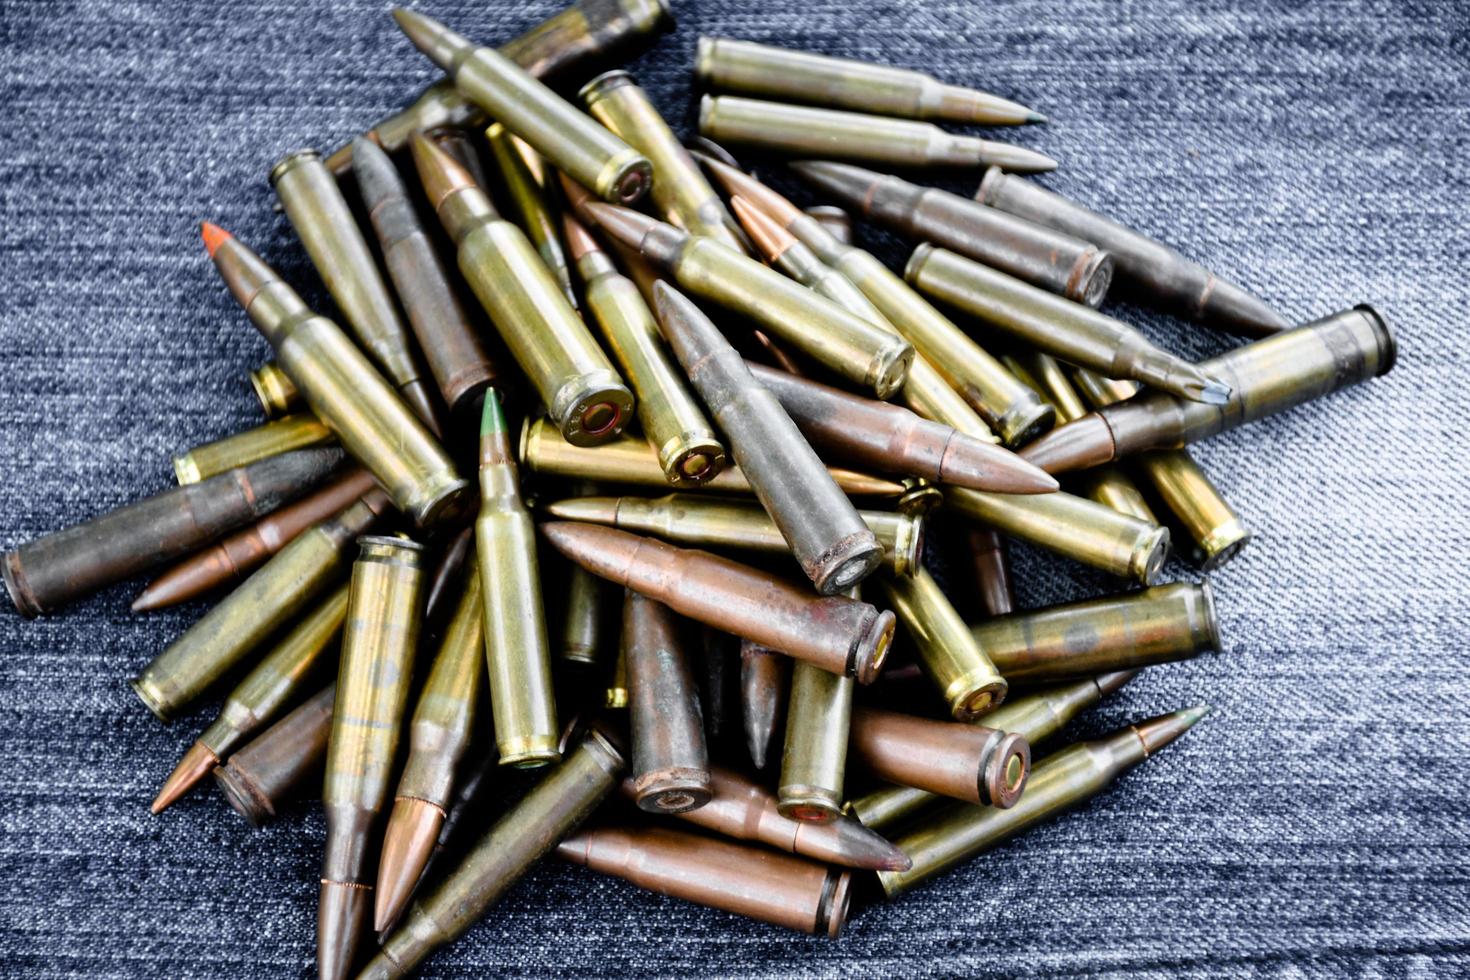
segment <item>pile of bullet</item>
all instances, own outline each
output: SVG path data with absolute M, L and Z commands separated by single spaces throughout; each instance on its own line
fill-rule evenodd
M 165 722 L 222 692 L 223 706 L 167 779 L 152 808 L 159 813 L 212 773 L 230 804 L 254 825 L 319 788 L 328 826 L 317 917 L 321 977 L 400 977 L 466 930 L 534 863 L 549 854 L 660 892 L 815 934 L 838 935 L 853 898 L 893 898 L 1102 789 L 1196 723 L 1208 709 L 1194 706 L 1037 757 L 1032 751 L 1141 669 L 1222 646 L 1209 583 L 1157 583 L 1172 541 L 1202 570 L 1227 562 L 1249 539 L 1245 523 L 1186 452 L 1188 443 L 1390 370 L 1395 340 L 1377 312 L 1364 305 L 1293 328 L 1264 303 L 1160 244 L 1014 174 L 1057 165 L 1016 145 L 946 133 L 930 121 L 1001 126 L 1045 121 L 1018 104 L 909 71 L 721 38 L 698 42 L 699 135 L 685 146 L 626 71 L 587 76 L 673 27 L 663 0 L 584 0 L 495 50 L 417 13 L 394 11 L 403 33 L 448 76 L 337 153 L 293 152 L 269 173 L 285 213 L 334 300 L 340 323 L 314 311 L 250 247 L 208 222 L 203 241 L 221 278 L 277 356 L 250 376 L 271 422 L 176 458 L 179 487 L 6 553 L 3 582 L 23 616 L 46 614 L 101 587 L 171 564 L 136 600 L 140 612 L 215 593 L 224 597 L 131 682 L 140 699 Z M 1005 540 L 1025 541 L 1145 588 L 1052 608 L 1014 609 Z M 1097 308 L 1116 283 L 1137 300 L 1255 340 L 1198 365 L 1184 361 Z M 725 145 L 781 158 L 828 203 L 804 211 L 740 166 Z M 861 166 L 987 168 L 974 201 Z M 901 276 L 851 241 L 853 215 L 918 242 Z M 923 559 L 930 525 L 974 567 L 941 589 Z

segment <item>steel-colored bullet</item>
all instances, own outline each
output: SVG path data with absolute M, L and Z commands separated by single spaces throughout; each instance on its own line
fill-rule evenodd
M 675 548 L 657 540 L 595 525 L 559 521 L 540 524 L 540 530 L 558 551 L 597 574 L 665 604 L 679 614 L 866 683 L 875 679 L 890 646 L 894 622 L 892 613 L 842 596 L 816 596 L 808 589 L 744 565 L 705 552 Z
M 161 720 L 168 721 L 221 679 L 319 595 L 331 587 L 349 562 L 347 552 L 354 539 L 372 526 L 387 506 L 386 494 L 375 488 L 339 515 L 321 523 L 296 538 L 157 656 L 130 684 L 140 698 Z
M 626 435 L 594 447 L 581 447 L 570 444 L 548 419 L 528 419 L 522 431 L 520 446 L 520 462 L 527 470 L 539 474 L 608 483 L 661 488 L 668 488 L 668 482 L 653 448 L 642 438 Z M 892 481 L 835 467 L 827 467 L 828 475 L 844 493 L 857 497 L 896 500 L 904 494 L 904 487 Z M 737 466 L 729 465 L 713 478 L 688 488 L 727 494 L 752 494 L 752 488 L 744 473 Z
M 1223 405 L 1230 399 L 1230 385 L 1207 371 L 1153 345 L 1135 328 L 1083 305 L 1065 299 L 945 249 L 923 243 L 914 250 L 904 274 L 912 285 L 1011 337 L 1068 362 L 1099 371 L 1107 376 L 1132 379 L 1190 400 L 1213 405 Z
M 976 804 L 1008 809 L 1021 798 L 1030 770 L 1030 744 L 1024 736 L 986 725 L 940 721 L 868 707 L 854 708 L 851 721 L 851 751 L 854 758 L 879 778 Z
M 992 663 L 985 649 L 974 641 L 969 629 L 927 570 L 920 569 L 914 576 L 889 578 L 880 583 L 900 621 L 914 642 L 922 668 L 939 688 L 953 717 L 959 720 L 970 720 L 991 710 L 1005 700 L 1008 684 Z
M 749 318 L 766 331 L 853 382 L 872 389 L 879 398 L 889 397 L 901 388 L 915 354 L 911 345 L 900 337 L 850 313 L 833 302 L 805 288 L 759 262 L 707 238 L 690 235 L 675 227 L 627 209 L 592 202 L 586 209 L 607 234 L 634 249 L 672 277 L 688 292 Z
M 589 114 L 648 158 L 653 168 L 650 195 L 657 210 L 666 221 L 694 235 L 709 237 L 741 252 L 746 250 L 737 225 L 705 178 L 703 173 L 644 91 L 627 71 L 613 70 L 598 76 L 586 84 L 578 94 Z
M 821 192 L 881 226 L 912 238 L 938 245 L 1078 303 L 1096 308 L 1106 295 L 1114 271 L 1111 255 L 1092 243 L 938 188 L 921 186 L 899 177 L 831 161 L 797 161 L 789 165 L 798 175 Z
M 771 391 L 757 381 L 733 347 L 693 303 L 664 283 L 656 284 L 657 312 L 662 329 L 692 384 L 728 439 L 734 459 L 751 483 L 754 494 L 780 530 L 800 566 L 819 592 L 826 596 L 854 585 L 873 571 L 882 559 L 883 549 Z
M 335 440 L 333 434 L 309 412 L 282 417 L 246 431 L 200 446 L 174 457 L 172 461 L 178 483 L 184 485 L 196 483 L 229 470 L 294 450 L 326 444 Z
M 840 816 L 843 799 L 854 683 L 852 678 L 830 673 L 809 663 L 793 664 L 778 792 L 778 809 L 781 815 L 803 822 L 831 823 Z
M 1183 734 L 1209 712 L 1208 706 L 1198 706 L 1141 722 L 1097 740 L 1075 744 L 1043 759 L 1034 769 L 1022 799 L 1010 809 L 951 804 L 930 820 L 900 836 L 895 842 L 913 861 L 912 869 L 904 872 L 878 872 L 878 878 L 885 893 L 890 900 L 1048 818 L 1095 796 L 1121 775 Z
M 450 805 L 456 771 L 472 740 L 483 669 L 483 603 L 478 571 L 472 568 L 465 576 L 456 610 L 421 690 L 408 729 L 409 747 L 384 836 L 375 897 L 374 932 L 383 932 L 400 915 L 430 857 Z
M 1060 473 L 1102 464 L 1151 449 L 1176 449 L 1240 425 L 1283 411 L 1350 385 L 1387 373 L 1396 362 L 1395 334 L 1380 314 L 1370 306 L 1362 305 L 1256 341 L 1201 363 L 1202 368 L 1222 378 L 1233 392 L 1224 405 L 1207 405 L 1179 399 L 1160 392 L 1145 393 L 1118 404 L 1110 405 L 1065 426 L 1027 448 L 1023 455 L 1050 472 Z
M 270 361 L 247 375 L 267 419 L 273 419 L 296 411 L 304 406 L 304 402 L 291 379 L 275 361 Z
M 422 528 L 453 518 L 468 505 L 469 484 L 457 474 L 449 456 L 351 340 L 332 321 L 313 313 L 290 287 L 251 250 L 224 230 L 206 222 L 202 228 L 205 244 L 223 279 L 257 328 L 275 348 L 282 368 L 291 375 L 313 413 L 335 433 L 341 443 L 386 489 L 397 508 Z
M 736 169 L 704 156 L 701 160 L 726 191 L 755 205 L 808 247 L 826 264 L 840 271 L 864 293 L 892 327 L 913 344 L 918 353 L 909 381 L 923 384 L 930 405 L 911 404 L 916 410 L 974 436 L 980 434 L 971 428 L 974 412 L 1010 446 L 1024 444 L 1053 425 L 1054 411 L 1008 372 L 1001 364 L 872 254 L 838 241 L 818 222 L 762 183 Z M 922 376 L 922 362 L 927 362 L 947 383 L 937 385 Z M 959 408 L 943 392 L 953 388 L 960 400 Z M 974 410 L 967 418 L 962 409 L 966 404 Z
M 629 709 L 632 756 L 631 776 L 639 809 L 654 813 L 679 813 L 701 807 L 710 799 L 709 763 L 702 715 L 693 675 L 674 615 L 664 605 L 630 590 L 625 593 L 622 648 L 625 653 L 631 699 Z
M 649 189 L 652 168 L 647 158 L 586 116 L 505 55 L 491 48 L 479 47 L 437 21 L 403 8 L 393 10 L 395 20 L 414 45 L 452 78 L 459 92 L 529 145 L 546 161 L 606 200 L 633 204 Z
M 804 209 L 804 213 L 815 220 L 840 243 L 849 245 L 853 244 L 855 237 L 854 224 L 851 214 L 841 207 L 830 205 L 815 205 Z
M 772 739 L 782 718 L 789 691 L 792 660 L 781 653 L 742 638 L 740 646 L 740 666 L 742 718 L 747 747 L 753 764 L 758 769 L 764 769 Z
M 254 734 L 275 720 L 276 715 L 303 691 L 319 683 L 342 628 L 347 608 L 347 589 L 345 584 L 303 617 L 226 698 L 218 716 L 190 748 L 165 783 L 150 808 L 155 815 L 173 804 Z
M 473 568 L 474 527 L 471 522 L 444 545 L 431 571 L 426 578 L 424 624 L 421 632 L 424 637 L 437 641 L 457 608 L 466 568 Z
M 622 372 L 627 377 L 637 397 L 637 413 L 645 438 L 658 454 L 660 464 L 670 484 L 681 487 L 714 479 L 726 465 L 726 452 L 660 334 L 659 325 L 636 285 L 618 271 L 607 254 L 575 217 L 565 216 L 566 236 L 583 286 L 587 305 Z
M 514 212 L 514 217 L 560 286 L 569 303 L 574 309 L 578 308 L 578 299 L 572 284 L 571 265 L 558 227 L 557 210 L 552 201 L 553 186 L 543 186 L 533 171 L 528 158 L 540 160 L 533 150 L 498 123 L 493 123 L 484 131 L 502 186 Z
M 652 534 L 682 545 L 768 552 L 790 553 L 789 546 L 770 516 L 757 502 L 689 494 L 673 494 L 658 498 L 626 497 L 582 497 L 556 501 L 543 507 L 546 514 L 559 519 L 589 522 L 645 534 Z M 884 566 L 897 575 L 913 574 L 921 565 L 924 531 L 922 515 L 860 509 L 858 513 L 884 549 Z
M 274 818 L 283 806 L 307 787 L 319 789 L 334 709 L 336 685 L 334 681 L 265 730 L 213 771 L 218 786 L 232 807 L 252 826 L 259 826 Z
M 1002 536 L 990 528 L 976 527 L 968 530 L 968 541 L 974 577 L 981 608 L 987 617 L 992 618 L 1010 613 L 1014 610 L 1015 604 L 1010 575 L 1006 545 Z
M 414 156 L 428 198 L 458 249 L 459 266 L 511 352 L 569 441 L 587 446 L 617 436 L 632 415 L 634 399 L 563 294 L 557 282 L 519 227 L 499 216 L 484 191 L 474 183 L 467 172 L 430 141 L 417 135 L 412 142 Z
M 399 738 L 404 722 L 422 613 L 423 546 L 406 538 L 364 536 L 353 567 L 347 621 L 344 628 L 337 684 L 337 695 L 329 739 L 322 798 L 327 828 L 318 911 L 317 973 L 325 980 L 350 976 L 371 921 L 376 840 L 379 817 L 388 799 Z
M 700 36 L 693 71 L 698 82 L 709 89 L 762 96 L 785 102 L 798 102 L 896 117 L 984 125 L 1011 125 L 1045 122 L 1045 117 L 1021 105 L 984 91 L 947 84 L 919 71 L 738 40 Z
M 698 132 L 721 143 L 798 157 L 824 156 L 829 158 L 913 168 L 997 166 L 1015 172 L 1031 173 L 1055 170 L 1058 162 L 1044 154 L 1015 145 L 946 132 L 932 123 L 729 96 L 703 96 L 700 101 Z
M 501 765 L 530 768 L 557 761 L 558 730 L 552 683 L 549 646 L 542 599 L 534 525 L 521 497 L 518 475 L 498 394 L 493 388 L 486 395 L 480 438 L 480 476 L 481 510 L 476 525 L 477 555 L 484 596 L 485 644 L 493 717 Z
M 359 189 L 378 238 L 386 267 L 420 347 L 451 415 L 457 415 L 471 405 L 496 378 L 496 367 L 460 302 L 432 242 L 420 222 L 406 186 L 386 152 L 361 137 L 354 151 L 354 171 Z
M 401 398 L 436 435 L 441 432 L 432 398 L 416 359 L 409 336 L 373 256 L 338 185 L 315 150 L 302 150 L 286 156 L 271 169 L 270 180 L 292 225 L 322 279 L 360 344 L 398 391 Z
M 1114 257 L 1116 281 L 1138 297 L 1211 326 L 1253 336 L 1262 336 L 1290 328 L 1291 324 L 1269 306 L 1234 283 L 1221 279 L 1166 245 L 1020 177 L 988 169 L 975 198 L 989 206 L 1059 230 L 1100 246 Z
M 5 554 L 0 568 L 7 591 L 17 610 L 27 618 L 54 611 L 71 601 L 189 553 L 296 498 L 323 480 L 343 460 L 341 451 L 333 449 L 307 449 L 267 459 L 202 481 L 174 488 L 25 544 Z
M 359 973 L 359 980 L 382 980 L 411 974 L 424 959 L 468 930 L 528 869 L 585 820 L 618 783 L 625 767 L 624 754 L 602 731 L 594 728 L 506 814 L 496 821 L 453 871 L 414 901 L 368 965 Z

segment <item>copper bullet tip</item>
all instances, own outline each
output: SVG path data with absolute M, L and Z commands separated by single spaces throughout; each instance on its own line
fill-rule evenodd
M 1019 455 L 1025 460 L 1054 475 L 1092 467 L 1112 461 L 1115 457 L 1115 444 L 1111 428 L 1101 415 L 1093 413 L 1054 429 L 1023 448 Z
M 774 262 L 797 242 L 796 238 L 745 198 L 737 194 L 730 199 L 730 205 L 740 223 L 768 262 Z
M 159 814 L 179 800 L 218 765 L 221 761 L 209 747 L 196 741 L 188 750 L 166 781 L 150 807 L 152 814 Z
M 319 897 L 317 944 L 317 964 L 319 980 L 344 980 L 353 975 L 352 970 L 357 960 L 372 902 L 372 887 L 353 883 L 322 880 Z
M 691 151 L 693 156 L 702 164 L 713 179 L 729 197 L 740 196 L 784 228 L 801 215 L 801 211 L 787 199 L 754 177 L 722 161 L 699 152 Z
M 374 917 L 374 931 L 381 933 L 395 922 L 408 902 L 433 850 L 445 818 L 444 811 L 428 801 L 412 798 L 400 798 L 395 801 L 385 833 L 383 850 L 378 873 Z
M 602 251 L 600 245 L 584 225 L 572 214 L 568 213 L 563 215 L 564 234 L 571 260 L 576 261 L 590 253 Z
M 218 248 L 233 237 L 228 231 L 208 221 L 202 221 L 200 227 L 201 235 L 209 255 L 212 259 Z
M 654 219 L 628 208 L 589 200 L 585 207 L 586 214 L 612 238 L 631 249 L 639 250 L 645 234 L 659 224 Z

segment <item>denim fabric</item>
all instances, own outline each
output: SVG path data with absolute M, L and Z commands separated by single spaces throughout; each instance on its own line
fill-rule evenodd
M 1062 161 L 1042 183 L 1166 240 L 1302 321 L 1369 300 L 1398 328 L 1402 355 L 1392 375 L 1198 446 L 1198 457 L 1256 533 L 1243 555 L 1214 576 L 1227 652 L 1148 672 L 1074 728 L 1082 736 L 1201 700 L 1215 716 L 1090 804 L 892 904 L 861 909 L 840 941 L 809 938 L 644 892 L 578 868 L 540 866 L 423 975 L 772 976 L 806 975 L 1452 977 L 1470 972 L 1470 771 L 1466 495 L 1467 123 L 1470 16 L 1455 2 L 866 2 L 677 2 L 678 32 L 629 66 L 673 121 L 687 127 L 693 41 L 707 32 L 931 69 L 948 80 L 1001 93 L 1050 114 L 1051 125 L 999 132 Z M 7 2 L 0 9 L 0 544 L 7 548 L 167 487 L 170 454 L 260 421 L 243 375 L 269 354 L 207 262 L 195 225 L 215 219 L 252 244 L 316 305 L 327 301 L 264 178 L 273 160 L 303 144 L 328 149 L 401 104 L 436 72 L 393 27 L 386 3 Z M 33 623 L 0 613 L 0 974 L 39 977 L 312 977 L 321 817 L 307 804 L 265 829 L 249 830 L 210 786 L 156 818 L 147 803 L 215 706 L 163 727 L 123 683 L 202 612 L 203 604 L 142 616 L 128 612 L 135 581 Z M 554 0 L 438 0 L 424 9 L 477 39 L 500 42 L 555 11 Z M 1103 575 L 1025 547 L 1013 549 L 1024 608 L 1116 589 Z M 1168 347 L 1196 359 L 1237 341 L 1171 318 L 1109 304 Z M 897 245 L 864 228 L 864 239 L 897 260 Z M 946 186 L 969 191 L 975 173 L 953 175 Z

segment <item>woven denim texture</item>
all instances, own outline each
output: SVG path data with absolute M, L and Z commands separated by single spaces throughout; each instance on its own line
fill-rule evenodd
M 1162 238 L 1302 321 L 1370 301 L 1397 327 L 1402 355 L 1393 374 L 1199 446 L 1196 455 L 1256 533 L 1243 555 L 1214 576 L 1227 652 L 1149 671 L 1074 728 L 1080 736 L 1202 701 L 1216 706 L 1212 718 L 1088 805 L 894 903 L 860 910 L 840 941 L 817 940 L 655 895 L 574 867 L 540 866 L 423 975 L 734 976 L 1463 976 L 1470 968 L 1470 689 L 1466 486 L 1467 132 L 1470 17 L 1459 3 L 985 2 L 718 2 L 677 2 L 678 31 L 629 66 L 673 121 L 688 127 L 693 43 L 704 32 L 913 66 L 1014 98 L 1051 115 L 1051 125 L 993 133 L 1053 154 L 1063 166 L 1042 183 Z M 203 217 L 235 230 L 323 309 L 329 306 L 264 178 L 273 160 L 304 144 L 327 149 L 399 106 L 436 72 L 393 27 L 386 3 L 6 2 L 0 8 L 0 544 L 8 548 L 169 486 L 169 454 L 259 423 L 244 375 L 269 353 L 210 268 L 195 229 Z M 312 977 L 322 819 L 306 805 L 268 828 L 250 831 L 210 786 L 156 818 L 147 803 L 215 706 L 163 727 L 123 683 L 202 612 L 202 603 L 141 617 L 127 611 L 136 581 L 34 622 L 0 610 L 0 974 L 39 977 Z M 1014 571 L 1023 608 L 1089 596 L 1119 584 L 1070 562 L 1017 546 Z M 423 9 L 477 39 L 499 43 L 555 11 L 554 1 L 439 0 Z M 1164 316 L 1109 304 L 1169 348 L 1198 359 L 1236 341 Z M 865 240 L 899 260 L 895 244 L 864 229 Z M 973 189 L 975 173 L 952 175 L 947 187 Z

